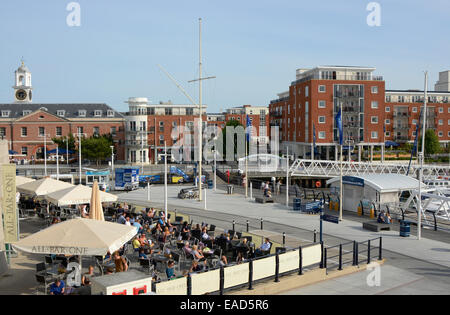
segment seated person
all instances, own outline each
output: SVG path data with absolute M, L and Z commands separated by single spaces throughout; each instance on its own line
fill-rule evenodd
M 81 282 L 83 286 L 87 286 L 90 285 L 91 281 L 91 278 L 94 277 L 94 268 L 91 264 L 91 266 L 89 266 L 88 272 L 83 275 L 82 278 Z
M 139 234 L 143 233 L 144 229 L 142 225 L 140 220 L 134 220 L 136 221 L 132 224 L 135 228 L 136 226 L 137 232 Z
M 186 241 L 184 244 L 183 250 L 187 257 L 189 257 L 191 255 L 192 251 L 192 250 L 189 245 L 189 242 Z
M 144 249 L 142 248 L 140 248 L 139 251 L 139 259 L 148 259 L 148 257 L 145 253 Z
M 213 236 L 212 238 L 207 232 L 207 228 L 205 226 L 202 230 L 201 238 L 203 243 L 208 244 L 212 247 L 214 242 Z
M 269 238 L 265 238 L 265 242 L 259 247 L 261 248 L 256 249 L 255 254 L 256 256 L 260 256 L 264 254 L 269 251 L 270 251 L 271 247 L 271 246 Z
M 198 251 L 198 247 L 199 246 L 196 245 L 192 246 L 192 251 L 191 253 L 195 260 L 203 260 L 205 257 Z
M 54 283 L 50 285 L 50 295 L 64 295 L 65 291 L 65 284 L 63 280 L 57 279 Z
M 170 260 L 166 269 L 166 273 L 168 280 L 170 280 L 176 277 L 174 268 L 175 264 L 173 260 Z
M 171 251 L 170 248 L 166 247 L 164 250 L 164 257 L 171 259 L 172 257 Z
M 199 264 L 199 261 L 195 260 L 192 263 L 191 267 L 189 271 L 189 273 L 200 272 L 206 269 L 206 260 L 204 264 Z
M 227 257 L 224 255 L 223 254 L 219 262 L 219 265 L 223 267 L 227 265 L 228 265 Z
M 243 253 L 241 252 L 239 252 L 236 259 L 236 263 L 239 264 L 243 263 L 244 261 Z
M 139 251 L 141 247 L 141 243 L 139 237 L 140 236 L 137 236 L 133 239 L 132 244 L 133 248 L 135 252 L 139 252 Z

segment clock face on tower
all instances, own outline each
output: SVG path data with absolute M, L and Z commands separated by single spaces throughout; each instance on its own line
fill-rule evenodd
M 27 97 L 27 92 L 24 90 L 18 90 L 16 93 L 16 99 L 20 101 L 22 101 L 26 99 Z

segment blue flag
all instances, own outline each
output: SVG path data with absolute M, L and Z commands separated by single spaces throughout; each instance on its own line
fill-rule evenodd
M 316 150 L 316 133 L 315 124 L 313 124 L 313 147 L 315 153 Z
M 246 124 L 247 130 L 246 132 L 247 142 L 251 141 L 250 140 L 250 136 L 252 128 L 252 121 L 251 121 L 249 116 L 247 114 L 246 119 Z
M 343 134 L 342 117 L 341 109 L 340 107 L 338 114 L 337 114 L 335 119 L 336 123 L 336 127 L 338 128 L 339 132 L 339 141 L 340 145 L 343 145 Z

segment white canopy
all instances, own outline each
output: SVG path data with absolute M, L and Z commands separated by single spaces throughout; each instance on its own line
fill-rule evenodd
M 109 222 L 94 220 L 78 218 L 66 221 L 61 223 L 55 224 L 43 230 L 29 236 L 13 244 L 13 247 L 22 251 L 35 254 L 51 254 L 99 256 L 103 256 L 108 252 L 113 253 L 136 235 L 137 231 L 135 227 Z
M 34 182 L 35 180 L 33 179 L 21 176 L 16 176 L 16 187 L 27 183 Z
M 64 182 L 49 178 L 45 178 L 31 182 L 27 183 L 16 187 L 19 192 L 36 196 L 43 196 L 56 191 L 75 186 L 71 184 L 66 182 Z
M 92 192 L 92 188 L 82 185 L 78 185 L 55 191 L 46 195 L 45 198 L 49 202 L 58 206 L 63 206 L 83 204 L 89 204 L 91 201 Z M 118 200 L 117 196 L 101 191 L 99 193 L 101 203 L 102 202 L 114 202 Z

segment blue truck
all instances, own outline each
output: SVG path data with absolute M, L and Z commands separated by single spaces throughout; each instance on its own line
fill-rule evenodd
M 115 190 L 125 190 L 129 191 L 134 190 L 139 188 L 139 168 L 117 168 L 115 171 Z

